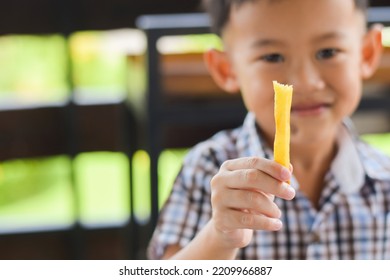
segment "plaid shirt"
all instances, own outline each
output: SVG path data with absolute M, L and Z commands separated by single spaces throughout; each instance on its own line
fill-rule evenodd
M 242 259 L 390 259 L 390 159 L 375 150 L 359 140 L 344 125 L 339 134 L 339 151 L 326 176 L 318 208 L 314 208 L 306 196 L 300 191 L 298 182 L 293 177 L 292 186 L 297 189 L 296 197 L 290 201 L 276 198 L 275 202 L 283 212 L 282 220 L 284 225 L 278 232 L 255 231 L 251 243 L 240 251 L 237 258 Z M 233 130 L 223 131 L 206 141 L 197 145 L 190 151 L 174 184 L 171 195 L 161 212 L 159 222 L 148 249 L 148 255 L 150 259 L 160 258 L 166 246 L 170 244 L 179 244 L 185 247 L 211 218 L 210 190 L 210 180 L 218 171 L 222 163 L 229 159 L 256 155 L 272 159 L 272 151 L 264 145 L 259 135 L 254 116 L 249 113 L 242 127 Z

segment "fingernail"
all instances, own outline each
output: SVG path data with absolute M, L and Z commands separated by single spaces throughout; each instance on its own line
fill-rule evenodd
M 290 185 L 287 183 L 283 183 L 283 187 L 284 187 L 287 194 L 289 198 L 293 198 L 295 195 L 295 189 Z
M 281 178 L 284 182 L 285 181 L 289 180 L 291 176 L 291 172 L 286 168 L 282 168 L 281 173 Z
M 282 228 L 282 224 L 281 220 L 277 219 L 273 219 L 273 228 L 274 230 L 278 230 Z

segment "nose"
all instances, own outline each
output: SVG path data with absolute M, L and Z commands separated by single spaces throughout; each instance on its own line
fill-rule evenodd
M 291 69 L 289 83 L 293 85 L 294 89 L 294 92 L 299 93 L 303 93 L 310 94 L 321 90 L 325 87 L 325 83 L 322 76 L 319 68 L 315 64 L 315 62 L 311 61 L 301 61 L 296 62 Z

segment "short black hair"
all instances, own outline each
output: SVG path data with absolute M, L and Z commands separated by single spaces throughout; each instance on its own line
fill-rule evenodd
M 238 7 L 244 3 L 258 1 L 256 0 L 203 0 L 202 4 L 204 9 L 209 14 L 211 21 L 211 30 L 218 35 L 221 35 L 222 32 L 229 19 L 230 14 L 232 7 Z M 354 0 L 355 6 L 365 14 L 369 6 L 369 0 Z M 267 0 L 272 1 L 274 0 Z

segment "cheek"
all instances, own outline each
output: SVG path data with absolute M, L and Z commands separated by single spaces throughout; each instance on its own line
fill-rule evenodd
M 342 79 L 340 79 L 340 90 L 337 91 L 340 95 L 339 99 L 342 101 L 341 104 L 345 109 L 345 114 L 349 116 L 355 111 L 358 105 L 361 98 L 362 90 L 362 83 L 361 79 L 355 68 L 355 71 L 348 71 L 349 75 L 347 75 Z
M 347 116 L 351 116 L 356 110 L 359 104 L 361 97 L 361 91 L 360 89 L 356 89 L 354 92 L 350 92 L 348 96 L 346 96 L 346 103 L 345 101 L 346 107 L 346 112 L 345 112 Z
M 274 134 L 274 95 L 272 87 L 269 88 L 264 86 L 259 82 L 252 82 L 247 83 L 242 92 L 244 102 L 248 111 L 252 112 L 256 117 L 257 122 L 267 136 Z
M 340 117 L 350 116 L 355 110 L 359 103 L 361 97 L 362 87 L 362 82 L 360 74 L 360 69 L 358 63 L 351 63 L 351 61 L 358 61 L 357 59 L 353 60 L 349 59 L 338 65 L 333 65 L 332 69 L 327 69 L 325 76 L 326 82 L 331 88 L 331 90 L 335 96 L 334 97 L 335 101 L 337 101 L 338 114 L 343 114 Z
M 254 112 L 260 112 L 260 111 L 270 107 L 272 108 L 274 100 L 273 93 L 272 84 L 270 81 L 271 86 L 267 86 L 267 83 L 264 81 L 259 80 L 261 79 L 251 78 L 248 74 L 242 81 L 242 88 L 241 86 L 243 98 L 248 110 Z
M 273 122 L 273 111 L 274 95 L 272 86 L 272 82 L 269 82 L 270 86 L 267 86 L 268 82 L 260 80 L 257 75 L 251 75 L 250 73 L 246 72 L 248 74 L 240 76 L 239 80 L 242 97 L 245 104 L 247 110 L 255 114 L 258 121 L 265 124 L 271 120 Z

